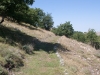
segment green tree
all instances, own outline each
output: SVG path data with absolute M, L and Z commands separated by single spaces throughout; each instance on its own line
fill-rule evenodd
M 34 22 L 35 20 L 34 24 L 35 26 L 43 28 L 40 26 L 42 25 L 43 17 L 45 16 L 45 12 L 43 12 L 43 10 L 39 8 L 35 8 L 34 11 L 35 9 L 34 16 Z
M 0 23 L 2 23 L 3 22 L 5 17 L 7 16 L 12 17 L 16 17 L 13 15 L 16 15 L 16 13 L 25 13 L 25 9 L 26 10 L 29 8 L 28 5 L 32 5 L 34 1 L 35 0 L 0 0 L 0 14 L 2 17 L 2 19 Z M 18 16 L 18 15 L 17 14 L 17 16 Z
M 45 14 L 42 9 L 38 8 L 29 8 L 29 9 L 26 14 L 25 16 L 24 14 L 23 22 L 28 23 L 36 27 L 40 27 L 41 23 L 43 20 L 43 18 Z
M 40 26 L 40 27 L 44 29 L 49 30 L 52 28 L 54 23 L 51 15 L 52 14 L 48 14 L 48 13 L 44 15 L 41 21 Z
M 36 24 L 35 24 L 38 20 L 38 12 L 37 14 L 36 9 L 32 8 L 29 8 L 29 9 L 26 14 L 25 16 L 24 14 L 24 17 L 23 22 L 28 23 L 34 26 L 36 26 Z
M 56 27 L 52 27 L 52 30 L 51 31 L 57 35 L 58 32 Z
M 86 38 L 84 33 L 79 31 L 74 31 L 74 33 L 72 37 L 72 38 L 77 40 L 78 41 L 85 43 L 86 42 Z
M 71 37 L 73 35 L 74 31 L 73 26 L 72 28 L 72 24 L 69 23 L 71 22 L 66 22 L 63 24 L 59 24 L 61 25 L 56 28 L 53 29 L 55 30 L 51 30 L 57 35 L 61 35 L 59 36 L 65 35 L 67 37 Z
M 87 34 L 87 38 L 90 43 L 93 47 L 95 46 L 95 42 L 99 41 L 98 40 L 98 36 L 96 35 L 96 31 L 93 29 L 89 29 Z

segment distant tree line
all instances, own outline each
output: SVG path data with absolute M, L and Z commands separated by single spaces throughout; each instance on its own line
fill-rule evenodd
M 58 27 L 54 27 L 52 28 L 52 32 L 55 33 L 55 34 L 60 36 L 65 35 L 66 37 L 71 38 L 84 43 L 89 44 L 93 47 L 97 49 L 100 49 L 100 36 L 97 36 L 96 31 L 93 29 L 89 29 L 88 32 L 74 31 L 73 27 L 71 26 L 73 25 L 69 23 L 71 22 L 65 22 L 64 24 L 60 24 Z
M 100 49 L 100 36 L 97 36 L 96 31 L 93 29 L 89 29 L 88 32 L 82 33 L 84 32 L 78 32 L 78 31 L 73 34 L 72 38 L 77 40 L 78 41 L 89 44 L 93 47 L 97 49 Z

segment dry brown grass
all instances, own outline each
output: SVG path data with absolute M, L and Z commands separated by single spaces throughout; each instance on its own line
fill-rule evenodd
M 22 25 L 17 23 L 15 23 L 8 21 L 6 21 L 2 24 L 6 26 L 6 27 L 10 27 L 20 30 L 20 31 L 25 33 L 31 36 L 34 36 L 41 40 L 45 40 L 48 39 L 49 40 L 50 39 L 49 43 L 51 41 L 51 37 L 55 37 L 55 34 L 49 31 L 41 29 L 42 28 L 35 28 L 35 27 L 28 24 L 26 24 L 22 23 Z
M 60 55 L 64 60 L 64 64 L 65 62 L 64 68 L 66 68 L 68 73 L 68 75 L 100 75 L 100 58 L 97 58 L 100 56 L 96 51 L 95 49 L 90 46 L 86 44 L 80 43 L 82 42 L 76 42 L 78 41 L 67 38 L 65 36 L 59 37 L 61 36 L 56 36 L 51 32 L 38 28 L 36 28 L 27 24 L 25 24 L 23 23 L 22 25 L 15 23 L 7 21 L 6 20 L 3 24 L 7 27 L 11 27 L 19 30 L 24 33 L 25 33 L 30 36 L 35 37 L 41 41 L 44 42 L 53 43 L 57 43 L 63 46 L 61 47 L 64 47 L 65 51 L 62 50 L 62 48 L 59 48 L 60 46 L 58 47 Z M 40 75 L 39 73 L 41 73 L 41 75 L 48 75 L 47 74 L 51 75 L 55 74 L 56 75 L 57 72 L 61 72 L 61 66 L 60 68 L 56 66 L 55 68 L 55 65 L 53 63 L 53 59 L 54 59 L 55 63 L 59 63 L 55 61 L 55 60 L 59 60 L 54 56 L 52 60 L 50 57 L 53 55 L 49 56 L 45 53 L 43 51 L 41 55 L 39 52 L 39 54 L 35 56 L 30 56 L 32 57 L 28 56 L 25 60 L 26 65 L 27 64 L 21 71 L 19 74 L 20 75 L 26 75 L 24 74 L 28 75 L 31 74 L 29 75 L 35 74 Z M 44 62 L 47 62 L 47 63 L 45 63 L 45 68 L 43 65 Z M 96 52 L 99 55 L 95 55 Z M 38 72 L 37 69 L 41 72 L 37 73 Z M 53 70 L 50 68 L 53 67 Z M 27 63 L 32 62 L 29 64 Z M 41 60 L 41 62 L 38 61 Z M 33 64 L 34 66 L 34 67 L 32 66 Z M 50 66 L 49 67 L 49 68 L 46 67 Z M 50 62 L 51 60 L 51 63 L 49 63 Z M 54 72 L 52 73 L 49 72 Z M 38 53 L 37 51 L 36 53 Z M 42 58 L 39 58 L 40 57 Z M 28 59 L 30 60 L 27 60 Z M 45 59 L 47 60 L 44 60 Z M 24 73 L 23 72 L 24 70 Z M 23 74 L 20 74 L 21 73 Z
M 70 75 L 99 75 L 100 73 L 100 68 L 96 66 L 100 66 L 99 65 L 100 58 L 99 60 L 95 55 L 94 57 L 94 52 L 95 54 L 96 50 L 90 46 L 86 44 L 80 43 L 82 42 L 76 42 L 78 41 L 67 38 L 64 36 L 63 36 L 59 38 L 58 41 L 58 42 L 66 48 L 66 51 L 65 52 L 61 51 L 60 52 L 61 55 L 64 60 L 64 61 L 66 65 L 64 66 L 66 66 L 68 71 Z M 75 66 L 74 69 L 76 68 L 75 73 L 72 68 L 72 71 L 70 68 L 72 67 L 73 69 L 73 64 Z M 98 69 L 96 72 L 97 67 Z M 97 74 L 98 71 L 99 74 Z
M 20 72 L 17 72 L 16 75 L 61 75 L 63 74 L 63 70 L 62 70 L 63 68 L 58 64 L 60 64 L 58 58 L 57 58 L 55 53 L 50 52 L 50 54 L 49 54 L 43 50 L 44 51 L 36 51 L 34 55 L 29 55 L 25 54 L 25 58 L 24 62 L 25 64 L 23 65 L 26 65 L 22 68 L 21 68 Z M 26 34 L 28 35 L 26 36 L 36 37 L 38 41 L 35 42 L 39 42 L 39 44 L 40 42 L 39 47 L 44 49 L 47 50 L 45 49 L 49 50 L 48 48 L 52 49 L 53 51 L 53 48 L 52 48 L 54 44 L 59 37 L 60 36 L 56 36 L 51 32 L 38 28 L 37 29 L 34 27 L 27 24 L 20 25 L 20 24 L 15 23 L 7 21 L 6 20 L 3 24 L 5 27 L 13 29 L 16 29 Z M 17 44 L 21 46 L 20 43 L 17 43 Z M 50 45 L 46 47 L 44 45 Z M 33 38 L 32 42 L 34 40 Z M 43 44 L 41 45 L 41 42 Z M 16 45 L 15 49 L 17 47 Z M 27 38 L 26 40 L 28 40 Z M 42 47 L 40 46 L 42 46 L 44 46 Z
M 57 57 L 54 53 L 50 54 L 45 53 L 47 52 L 41 51 L 35 51 L 35 55 L 31 56 L 27 55 L 27 59 L 24 60 L 25 64 L 26 65 L 22 68 L 21 68 L 20 72 L 16 72 L 15 74 L 18 75 L 63 75 L 63 68 L 59 65 L 59 61 Z

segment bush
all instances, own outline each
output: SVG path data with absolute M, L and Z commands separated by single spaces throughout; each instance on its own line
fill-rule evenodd
M 72 38 L 77 40 L 78 41 L 85 43 L 86 41 L 86 36 L 85 38 L 86 35 L 82 32 L 78 31 L 74 31 L 74 33 L 72 37 Z
M 23 50 L 25 50 L 25 52 L 29 54 L 33 54 L 34 52 L 33 51 L 34 49 L 32 45 L 28 44 L 23 46 Z
M 8 75 L 7 69 L 6 71 L 0 64 L 0 75 Z
M 11 54 L 6 57 L 6 62 L 7 62 L 4 66 L 4 67 L 9 69 L 10 70 L 14 68 L 19 68 L 20 66 L 24 66 L 24 61 L 23 63 L 22 58 L 20 58 L 17 56 L 13 54 Z
M 24 65 L 23 59 L 22 55 L 23 56 L 18 50 L 8 46 L 4 44 L 0 44 L 1 48 L 0 49 L 0 65 L 1 65 L 10 70 L 10 69 L 17 68 L 18 68 Z

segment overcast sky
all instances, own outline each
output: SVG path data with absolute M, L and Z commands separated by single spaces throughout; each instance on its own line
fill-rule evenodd
M 65 23 L 66 21 L 70 21 L 73 26 L 74 30 L 78 31 L 82 31 L 84 32 L 88 31 L 89 28 L 94 29 L 97 31 L 100 31 L 100 0 L 35 0 L 34 4 L 30 7 L 35 8 L 35 7 L 40 8 L 45 12 L 51 13 L 54 21 L 54 25 L 55 27 L 61 24 L 61 23 Z

